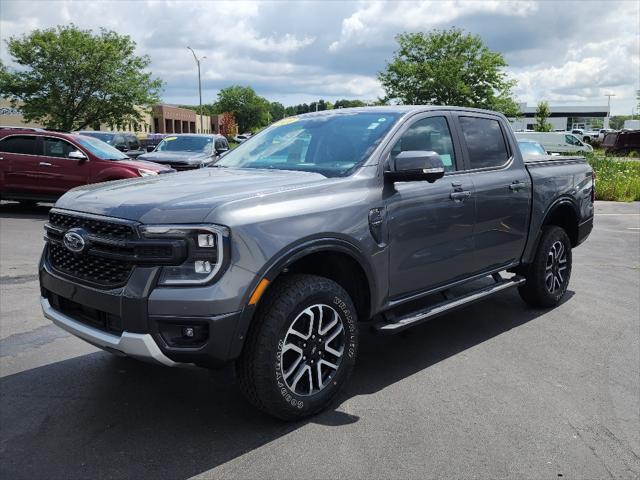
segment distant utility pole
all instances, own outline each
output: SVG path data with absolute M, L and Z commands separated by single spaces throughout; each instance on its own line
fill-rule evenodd
M 202 59 L 199 59 L 192 48 L 188 46 L 187 48 L 190 50 L 193 55 L 195 61 L 197 65 L 198 73 L 198 79 L 199 99 L 199 103 L 200 125 L 200 133 L 204 133 L 203 126 L 203 117 L 202 104 L 201 81 L 201 76 L 200 61 L 207 57 L 202 57 Z
M 609 127 L 609 123 L 611 112 L 611 107 L 610 109 L 611 103 L 611 97 L 617 96 L 614 94 L 606 94 L 603 96 L 608 97 L 608 105 L 607 116 L 605 119 L 605 123 L 603 127 L 604 128 L 608 129 Z

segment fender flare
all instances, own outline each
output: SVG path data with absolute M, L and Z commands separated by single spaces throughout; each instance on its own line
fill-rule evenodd
M 345 238 L 320 236 L 321 237 L 306 238 L 288 246 L 281 250 L 257 273 L 253 283 L 243 299 L 245 305 L 256 286 L 264 277 L 271 282 L 289 266 L 302 258 L 314 253 L 323 252 L 331 252 L 342 253 L 348 255 L 360 265 L 365 274 L 371 296 L 370 302 L 373 302 L 374 295 L 376 286 L 375 277 L 370 263 L 366 257 L 359 248 L 350 241 Z
M 276 278 L 290 265 L 305 256 L 319 252 L 335 252 L 347 254 L 357 262 L 363 269 L 370 292 L 370 309 L 374 306 L 376 287 L 375 279 L 371 265 L 359 248 L 347 239 L 336 237 L 319 236 L 319 237 L 308 237 L 288 246 L 281 250 L 255 275 L 254 279 L 243 296 L 242 303 L 244 307 L 237 323 L 236 330 L 229 349 L 228 359 L 237 358 L 241 353 L 247 333 L 253 320 L 257 305 L 249 305 L 248 302 L 251 295 L 263 277 L 272 282 Z
M 579 212 L 574 200 L 568 196 L 564 195 L 557 198 L 547 207 L 542 216 L 542 220 L 539 224 L 536 231 L 532 232 L 535 236 L 531 249 L 527 249 L 526 255 L 522 258 L 527 264 L 532 260 L 538 247 L 541 238 L 542 228 L 546 223 L 549 218 L 554 212 L 558 208 L 565 205 L 569 205 L 575 214 L 577 219 L 580 220 Z

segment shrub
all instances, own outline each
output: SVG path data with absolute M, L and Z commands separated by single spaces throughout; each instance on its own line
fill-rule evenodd
M 589 162 L 596 174 L 596 200 L 631 201 L 640 201 L 640 162 L 636 160 L 629 160 L 615 159 L 592 154 L 588 154 L 587 157 Z

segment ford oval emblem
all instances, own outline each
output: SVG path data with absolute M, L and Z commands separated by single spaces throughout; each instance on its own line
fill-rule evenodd
M 87 243 L 84 238 L 82 230 L 71 230 L 66 232 L 63 238 L 63 242 L 65 247 L 70 251 L 74 253 L 81 253 L 86 247 Z

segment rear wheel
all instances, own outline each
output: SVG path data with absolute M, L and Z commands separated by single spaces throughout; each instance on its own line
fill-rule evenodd
M 535 307 L 551 307 L 556 305 L 565 294 L 570 280 L 572 261 L 571 241 L 563 228 L 556 226 L 546 226 L 543 231 L 534 260 L 525 272 L 526 282 L 523 286 L 519 287 L 519 292 L 524 301 Z
M 313 415 L 327 407 L 348 379 L 354 366 L 358 343 L 357 317 L 352 300 L 342 287 L 327 278 L 304 274 L 285 277 L 272 287 L 260 307 L 248 336 L 243 353 L 236 366 L 240 386 L 244 394 L 256 407 L 280 419 L 293 420 Z

